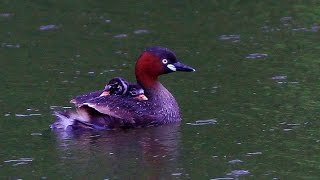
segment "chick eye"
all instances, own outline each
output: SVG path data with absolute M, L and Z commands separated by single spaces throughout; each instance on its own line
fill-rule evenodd
M 168 60 L 166 59 L 162 59 L 162 63 L 165 64 L 169 63 L 168 62 Z
M 134 91 L 130 91 L 130 93 L 132 96 L 136 96 L 138 94 Z
M 129 93 L 133 96 L 135 96 L 137 93 L 135 88 L 132 88 Z
M 123 87 L 122 86 L 118 86 L 118 89 L 120 92 L 123 91 Z

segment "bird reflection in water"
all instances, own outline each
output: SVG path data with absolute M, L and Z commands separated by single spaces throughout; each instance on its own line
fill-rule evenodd
M 79 132 L 75 131 L 56 131 L 57 136 L 57 146 L 60 158 L 63 164 L 70 168 L 68 171 L 72 177 L 81 177 L 88 176 L 88 172 L 94 171 L 94 177 L 127 179 L 130 178 L 156 179 L 168 177 L 172 177 L 172 174 L 177 173 L 178 161 L 180 138 L 180 123 L 146 128 L 111 131 L 86 131 L 80 130 Z

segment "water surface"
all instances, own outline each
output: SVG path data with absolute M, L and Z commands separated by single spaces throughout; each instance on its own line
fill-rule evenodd
M 58 179 L 84 178 L 107 179 L 289 179 L 319 179 L 319 145 L 320 141 L 319 126 L 320 109 L 319 62 L 319 3 L 315 1 L 288 1 L 266 2 L 244 1 L 158 2 L 141 1 L 137 3 L 118 2 L 82 1 L 0 1 L 0 64 L 1 68 L 0 127 L 0 177 L 4 179 Z M 184 119 L 182 124 L 121 131 L 95 132 L 85 132 L 70 134 L 56 134 L 47 128 L 54 120 L 51 112 L 56 108 L 72 108 L 68 101 L 75 95 L 102 88 L 109 79 L 115 76 L 121 76 L 134 81 L 133 69 L 136 59 L 144 48 L 153 45 L 161 45 L 171 48 L 183 62 L 197 68 L 197 73 L 176 73 L 161 77 L 161 81 L 173 93 L 180 105 Z

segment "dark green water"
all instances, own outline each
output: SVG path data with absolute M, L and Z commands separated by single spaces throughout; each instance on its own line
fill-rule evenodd
M 0 65 L 1 69 L 0 104 L 0 179 L 204 179 L 320 179 L 320 82 L 320 26 L 320 1 L 291 1 L 287 0 L 267 2 L 253 1 L 203 1 L 199 2 L 165 1 L 116 2 L 88 1 L 31 1 L 5 0 L 0 2 Z M 180 126 L 174 125 L 116 132 L 87 132 L 83 134 L 56 134 L 47 128 L 54 120 L 52 110 L 57 106 L 70 107 L 69 100 L 75 95 L 102 88 L 107 80 L 115 76 L 121 76 L 134 81 L 133 68 L 136 59 L 144 48 L 153 45 L 166 46 L 173 50 L 183 62 L 197 68 L 197 73 L 176 73 L 161 77 L 163 84 L 172 92 L 179 102 L 184 118 Z M 197 124 L 197 120 L 216 120 L 213 124 Z

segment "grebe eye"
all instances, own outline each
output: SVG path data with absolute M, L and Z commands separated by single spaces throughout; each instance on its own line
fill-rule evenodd
M 168 60 L 166 59 L 162 59 L 162 63 L 165 64 L 169 63 L 168 62 Z

